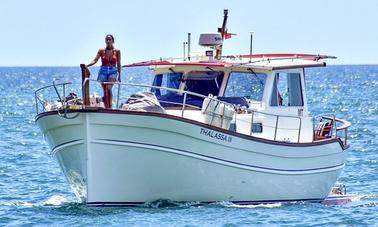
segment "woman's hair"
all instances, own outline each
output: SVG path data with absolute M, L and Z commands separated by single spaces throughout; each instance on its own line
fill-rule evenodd
M 111 37 L 113 44 L 115 40 L 114 41 L 114 36 L 111 34 L 107 34 L 105 38 L 105 39 L 109 37 Z

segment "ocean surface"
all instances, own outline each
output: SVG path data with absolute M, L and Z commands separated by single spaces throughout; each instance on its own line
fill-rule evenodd
M 301 226 L 328 225 L 352 226 L 357 225 L 378 225 L 378 65 L 345 65 L 310 69 L 306 69 L 306 81 L 310 110 L 315 117 L 323 113 L 336 114 L 339 118 L 346 119 L 352 123 L 349 133 L 350 148 L 348 152 L 347 164 L 339 180 L 347 186 L 347 192 L 357 196 L 354 202 L 339 206 L 299 202 L 301 203 L 240 206 L 225 202 L 203 205 L 196 203 L 178 203 L 156 202 L 143 207 L 129 208 L 88 208 L 77 201 L 59 168 L 58 164 L 50 155 L 48 146 L 34 121 L 35 111 L 34 92 L 37 88 L 51 84 L 54 77 L 80 83 L 81 76 L 79 67 L 28 67 L 0 68 L 0 226 L 7 225 L 71 225 L 100 226 L 109 225 L 124 226 L 128 225 L 137 226 L 240 226 L 263 225 L 297 225 Z M 124 76 L 124 81 L 148 83 L 152 78 L 138 76 L 140 72 L 134 71 Z M 96 69 L 91 69 L 95 75 Z

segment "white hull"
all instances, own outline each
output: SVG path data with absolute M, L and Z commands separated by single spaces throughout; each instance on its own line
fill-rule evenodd
M 165 115 L 138 112 L 104 111 L 99 112 L 89 111 L 80 113 L 79 117 L 72 119 L 66 119 L 52 113 L 46 113 L 39 116 L 37 123 L 42 130 L 69 183 L 77 196 L 89 205 L 133 205 L 163 199 L 175 201 L 188 201 L 211 202 L 215 201 L 252 202 L 261 202 L 303 200 L 322 200 L 327 196 L 343 169 L 346 155 L 337 139 L 332 139 L 328 141 L 304 144 L 293 144 L 276 142 L 245 136 L 191 121 Z

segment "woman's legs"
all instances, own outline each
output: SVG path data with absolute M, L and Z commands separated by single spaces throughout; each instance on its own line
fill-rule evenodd
M 107 108 L 111 109 L 112 107 L 112 86 L 114 85 L 106 85 L 106 87 L 105 91 L 107 95 L 106 96 L 105 100 L 106 100 L 105 104 L 105 108 Z
M 109 108 L 106 106 L 108 106 L 107 101 L 108 103 L 108 96 L 107 92 L 108 93 L 107 89 L 107 85 L 102 83 L 101 84 L 103 91 L 103 99 L 102 99 L 104 103 L 105 108 Z
M 107 98 L 107 104 L 109 105 L 105 105 L 106 108 L 110 108 L 111 110 L 112 106 L 112 100 L 113 96 L 112 91 L 113 84 L 108 84 L 107 86 L 106 84 Z M 109 78 L 108 82 L 114 82 L 117 80 L 114 78 Z
M 102 72 L 101 69 L 102 69 L 101 67 L 99 75 L 98 80 L 102 82 L 101 84 L 103 91 L 103 100 L 105 108 L 110 109 L 112 108 L 112 90 L 113 84 L 110 84 L 116 82 L 116 74 L 107 74 L 110 72 Z

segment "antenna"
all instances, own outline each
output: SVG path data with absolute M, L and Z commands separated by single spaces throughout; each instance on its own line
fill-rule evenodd
M 254 32 L 252 30 L 250 33 L 250 58 L 249 63 L 253 62 L 252 61 L 252 54 L 253 40 L 253 36 Z
M 190 57 L 190 53 L 191 49 L 190 51 L 191 43 L 191 33 L 188 33 L 188 39 L 187 43 L 188 47 L 188 59 L 190 62 L 191 55 Z
M 186 58 L 186 48 L 187 42 L 183 42 L 183 59 L 185 62 Z
M 218 28 L 218 32 L 221 33 L 222 41 L 223 41 L 225 37 L 227 21 L 228 17 L 228 9 L 224 9 L 224 17 L 223 21 L 222 26 L 221 28 Z M 221 44 L 216 50 L 216 54 L 215 59 L 220 60 L 221 58 L 223 45 Z

